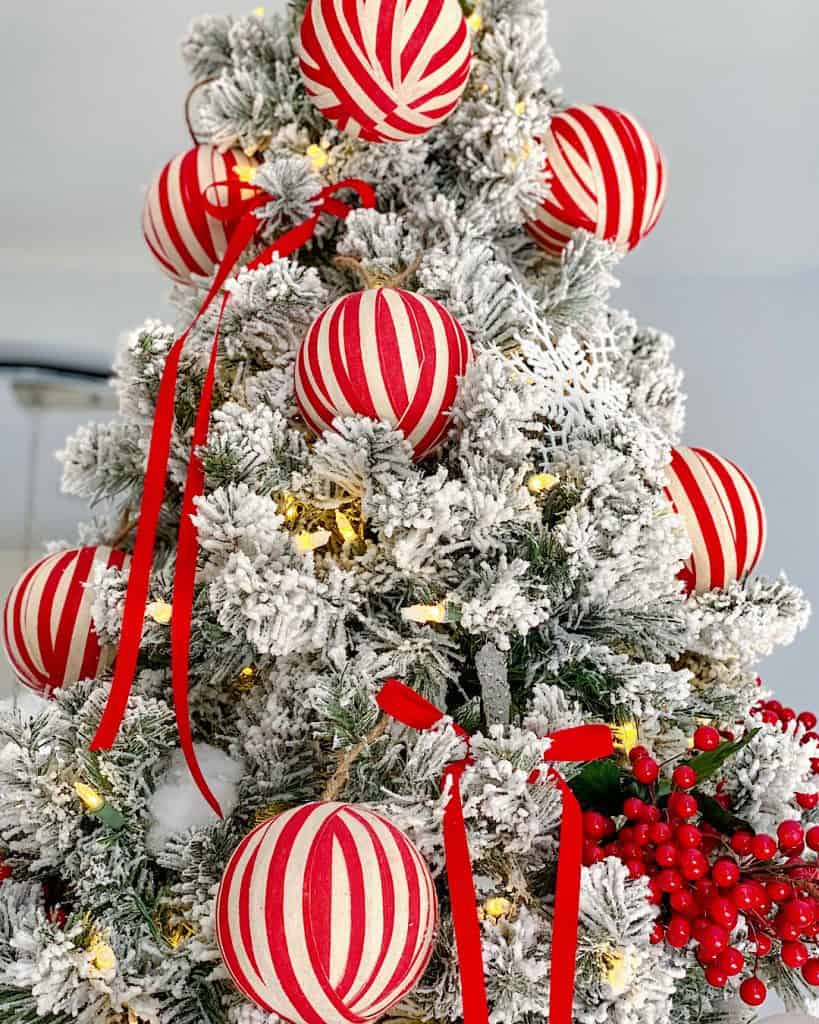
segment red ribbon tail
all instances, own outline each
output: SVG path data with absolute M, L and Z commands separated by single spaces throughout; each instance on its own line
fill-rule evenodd
M 232 181 L 215 184 L 228 187 L 229 203 L 225 208 L 202 197 L 214 216 L 224 220 L 238 218 L 214 279 L 190 326 L 175 343 L 166 360 L 161 378 L 143 488 L 143 495 L 126 596 L 118 654 L 111 691 L 98 728 L 89 749 L 111 749 L 125 715 L 138 660 L 152 567 L 157 527 L 167 479 L 167 466 L 174 424 L 176 386 L 180 358 L 189 333 L 219 293 L 260 226 L 254 211 L 270 199 L 257 189 L 244 199 L 245 186 Z M 218 815 L 222 813 L 199 768 L 192 740 L 188 703 L 189 673 L 189 647 L 198 545 L 196 531 L 191 519 L 195 511 L 195 498 L 202 493 L 204 481 L 202 466 L 196 451 L 207 439 L 218 346 L 218 327 L 197 414 L 183 502 L 171 629 L 173 692 L 181 745 L 192 774 L 206 800 Z M 251 269 L 270 262 L 274 256 L 289 256 L 312 237 L 322 211 L 343 219 L 352 209 L 333 195 L 346 187 L 356 191 L 364 207 L 375 206 L 375 193 L 365 181 L 349 179 L 328 187 L 321 193 L 313 216 L 286 233 L 248 265 Z M 224 293 L 219 322 L 230 296 Z
M 191 324 L 174 344 L 166 360 L 159 387 L 146 469 L 143 484 L 143 493 L 124 607 L 122 626 L 111 692 L 97 731 L 90 745 L 91 750 L 110 749 L 115 741 L 125 714 L 137 666 L 154 553 L 156 534 L 167 478 L 167 466 L 174 425 L 176 386 L 181 355 L 191 330 L 223 286 L 236 262 L 258 228 L 258 220 L 250 211 L 241 220 L 232 234 L 227 250 L 209 290 Z M 178 611 L 174 601 L 174 618 Z
M 563 800 L 553 922 L 550 985 L 550 1024 L 572 1024 L 582 858 L 582 812 L 573 792 L 560 774 L 554 771 L 553 776 L 562 794 Z
M 483 965 L 480 923 L 477 914 L 475 888 L 460 789 L 461 774 L 469 761 L 469 757 L 447 766 L 443 781 L 451 780 L 451 792 L 445 809 L 443 825 L 446 866 L 461 981 L 464 1024 L 487 1024 L 488 1010 Z M 550 989 L 549 1024 L 572 1024 L 582 862 L 582 810 L 566 780 L 552 767 L 548 771 L 560 790 L 562 797 L 560 840 L 553 920 Z M 608 726 L 581 726 L 554 733 L 544 759 L 559 761 L 582 761 L 598 759 L 613 753 L 612 733 Z M 397 679 L 387 679 L 375 698 L 380 708 L 402 723 L 420 730 L 434 726 L 443 716 L 438 709 Z M 530 774 L 530 783 L 540 779 L 541 770 L 537 769 Z
M 167 357 L 158 389 L 154 423 L 144 479 L 142 499 L 124 606 L 123 620 L 112 685 L 107 704 L 90 747 L 91 751 L 111 749 L 125 714 L 139 655 L 157 527 L 163 501 L 174 417 L 175 396 L 179 362 L 190 328 L 175 343 Z
M 466 762 L 452 764 L 445 772 L 444 779 L 451 779 L 451 790 L 444 814 L 443 827 L 446 867 L 461 984 L 463 1024 L 486 1024 L 489 1015 L 485 984 L 480 925 L 475 900 L 475 887 L 460 790 L 460 779 Z
M 204 473 L 198 449 L 207 442 L 219 340 L 219 326 L 217 326 L 196 417 L 180 521 L 174 587 L 174 603 L 171 624 L 173 698 L 181 749 L 192 776 L 204 798 L 218 816 L 222 817 L 221 807 L 205 779 L 197 758 L 193 742 L 189 708 L 189 662 L 190 640 L 198 550 L 198 534 L 193 518 L 196 511 L 196 499 L 201 495 L 204 485 Z M 225 292 L 219 314 L 219 324 L 230 295 Z

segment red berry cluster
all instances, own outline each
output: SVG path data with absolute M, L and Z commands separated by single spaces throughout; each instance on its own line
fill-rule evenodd
M 806 847 L 819 851 L 819 825 L 805 832 L 798 821 L 784 821 L 775 836 L 737 832 L 729 840 L 701 818 L 700 802 L 692 790 L 697 784 L 696 770 L 689 764 L 679 764 L 671 773 L 672 791 L 659 799 L 656 784 L 662 768 L 644 747 L 636 747 L 629 753 L 633 780 L 648 788 L 646 800 L 634 795 L 624 799 L 622 813 L 626 820 L 619 828 L 613 818 L 592 810 L 584 814 L 584 863 L 592 864 L 612 855 L 621 859 L 633 878 L 648 876 L 651 901 L 661 908 L 651 941 L 664 941 L 677 950 L 691 946 L 709 984 L 719 989 L 748 968 L 752 973 L 740 983 L 739 995 L 748 1005 L 759 1006 L 768 994 L 764 982 L 755 975 L 760 958 L 776 954 L 789 968 L 800 969 L 806 982 L 819 986 L 819 864 L 806 862 L 801 856 Z M 753 949 L 753 962 L 746 965 L 746 955 L 729 941 L 741 914 L 745 918 Z M 720 743 L 720 733 L 709 726 L 696 729 L 693 746 L 700 751 L 714 750 Z
M 751 714 L 767 724 L 778 725 L 784 732 L 795 720 L 803 731 L 798 741 L 803 745 L 813 742 L 819 743 L 819 734 L 815 731 L 817 724 L 817 715 L 809 711 L 804 711 L 798 714 L 793 708 L 787 707 L 777 700 L 759 701 L 751 710 Z M 819 807 L 819 793 L 798 793 L 795 798 L 799 807 L 805 810 L 813 810 Z M 812 759 L 811 766 L 814 775 L 819 775 L 819 757 Z

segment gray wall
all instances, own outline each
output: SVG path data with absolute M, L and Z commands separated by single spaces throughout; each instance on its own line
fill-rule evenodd
M 779 0 L 775 7 L 760 0 L 690 0 L 685 5 L 639 0 L 552 0 L 552 40 L 565 69 L 562 81 L 570 99 L 607 103 L 637 112 L 661 142 L 670 162 L 670 198 L 658 230 L 624 263 L 619 301 L 644 321 L 667 328 L 678 337 L 678 360 L 689 376 L 689 441 L 714 448 L 741 463 L 757 482 L 767 505 L 770 538 L 763 568 L 772 573 L 783 567 L 815 597 L 819 594 L 816 524 L 819 507 L 816 464 L 817 288 L 819 281 L 819 175 L 817 59 L 819 55 L 819 4 L 814 0 Z M 53 350 L 93 364 L 108 362 L 118 331 L 164 311 L 165 282 L 146 257 L 138 226 L 142 189 L 153 171 L 186 143 L 180 107 L 186 84 L 176 44 L 202 0 L 144 0 L 140 3 L 53 0 L 6 9 L 0 50 L 3 73 L 3 174 L 0 183 L 0 352 Z M 814 667 L 819 659 L 819 630 L 813 629 L 764 666 L 765 679 L 801 706 L 817 705 Z M 7 480 L 19 475 L 27 428 L 21 419 L 13 444 L 4 441 L 0 469 Z M 8 547 L 21 526 L 20 502 L 8 500 L 0 510 L 3 544 Z M 48 494 L 57 477 L 45 459 L 52 433 L 40 454 L 38 493 Z M 213 6 L 243 13 L 254 5 L 221 0 Z M 53 516 L 40 516 L 41 529 L 54 529 Z M 70 521 L 73 505 L 54 505 Z

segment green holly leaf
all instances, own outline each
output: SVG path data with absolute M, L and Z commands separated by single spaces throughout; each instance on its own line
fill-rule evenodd
M 620 768 L 615 761 L 607 759 L 590 762 L 576 775 L 569 781 L 569 785 L 583 808 L 592 809 L 609 814 L 617 814 L 622 812 L 623 793 L 622 793 Z
M 686 763 L 695 770 L 698 782 L 701 783 L 713 777 L 731 757 L 750 743 L 760 728 L 756 728 L 748 732 L 739 740 L 731 741 L 725 741 L 712 750 L 703 752 L 691 758 Z
M 694 790 L 693 794 L 696 798 L 704 820 L 710 824 L 720 832 L 729 836 L 738 831 L 754 832 L 754 830 L 748 822 L 722 807 L 712 796 Z

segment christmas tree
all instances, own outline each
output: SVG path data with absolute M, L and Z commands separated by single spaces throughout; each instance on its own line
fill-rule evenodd
M 65 492 L 87 498 L 94 512 L 72 548 L 57 545 L 19 581 L 6 602 L 4 645 L 20 679 L 47 699 L 0 718 L 0 1022 L 53 1024 L 458 1021 L 468 1024 L 689 1024 L 752 1020 L 770 988 L 793 1010 L 819 1011 L 819 801 L 817 716 L 784 707 L 761 688 L 756 663 L 805 625 L 808 603 L 791 583 L 755 576 L 767 526 L 754 484 L 722 454 L 682 446 L 684 399 L 669 337 L 610 305 L 618 261 L 655 226 L 666 195 L 666 164 L 640 120 L 609 108 L 569 105 L 559 93 L 540 0 L 412 0 L 400 10 L 387 0 L 309 0 L 282 16 L 202 17 L 182 46 L 194 85 L 189 101 L 195 147 L 169 163 L 149 188 L 143 224 L 148 249 L 173 280 L 178 323 L 148 320 L 130 335 L 115 364 L 120 416 L 79 430 L 61 451 Z

